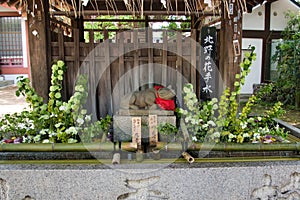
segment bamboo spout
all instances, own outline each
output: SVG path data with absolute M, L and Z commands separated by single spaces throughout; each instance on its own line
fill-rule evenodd
M 193 157 L 188 153 L 187 152 L 183 152 L 182 155 L 190 164 L 194 162 L 195 161 Z
M 120 156 L 121 158 L 120 153 L 116 153 L 113 155 L 112 164 L 120 164 Z

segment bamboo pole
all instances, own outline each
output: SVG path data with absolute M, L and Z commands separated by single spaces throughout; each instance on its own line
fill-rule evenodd
M 182 155 L 190 164 L 194 162 L 195 161 L 193 157 L 188 153 L 187 152 L 183 152 Z
M 296 143 L 276 143 L 270 144 L 256 143 L 258 144 L 248 143 L 239 144 L 233 143 L 220 143 L 216 144 L 210 143 L 195 143 L 189 144 L 189 146 L 184 150 L 199 151 L 230 151 L 300 151 L 300 143 L 298 142 Z M 157 149 L 162 149 L 165 147 L 164 146 L 168 145 L 168 150 L 171 151 L 179 151 L 183 150 L 182 147 L 181 143 L 169 143 L 167 144 L 162 142 L 158 142 L 157 147 Z
M 183 149 L 181 143 L 170 143 L 158 142 L 156 149 L 165 149 L 166 144 L 168 147 L 168 151 L 184 151 L 188 150 L 193 151 L 222 151 L 226 152 L 235 151 L 296 151 L 300 152 L 300 142 L 294 143 L 280 143 L 266 144 L 260 143 L 256 144 L 248 143 L 241 144 L 229 143 L 220 143 L 216 144 L 206 143 L 195 143 L 189 144 L 187 148 Z M 62 143 L 44 144 L 36 144 L 38 143 L 30 144 L 0 144 L 0 152 L 77 152 L 100 151 L 113 151 L 113 143 L 105 142 L 107 143 L 89 143 L 85 144 L 81 143 L 69 144 Z M 130 143 L 122 143 L 122 150 L 130 152 L 136 152 L 137 148 Z
M 25 152 L 23 151 L 32 152 L 52 152 L 53 150 L 52 144 L 27 144 L 23 143 L 25 144 L 1 144 L 1 152 Z

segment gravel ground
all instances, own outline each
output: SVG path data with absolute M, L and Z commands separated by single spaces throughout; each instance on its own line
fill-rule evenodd
M 11 113 L 20 112 L 26 108 L 28 108 L 28 105 L 25 100 L 25 97 L 22 96 L 18 97 L 15 94 L 17 87 L 13 85 L 14 86 L 9 86 L 0 88 L 0 116 L 1 118 L 4 114 Z

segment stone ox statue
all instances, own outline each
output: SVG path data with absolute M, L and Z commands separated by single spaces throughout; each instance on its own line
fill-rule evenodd
M 122 109 L 132 109 L 136 110 L 141 109 L 145 109 L 156 110 L 154 109 L 174 110 L 175 108 L 175 101 L 174 103 L 175 92 L 169 87 L 155 86 L 154 88 L 150 88 L 142 91 L 137 91 L 130 94 L 125 95 L 122 99 L 120 103 L 121 110 Z

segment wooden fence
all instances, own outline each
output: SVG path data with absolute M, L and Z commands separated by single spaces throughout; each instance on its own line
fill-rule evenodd
M 95 31 L 89 30 L 89 42 L 80 42 L 80 38 L 78 29 L 73 29 L 72 37 L 65 37 L 62 30 L 53 38 L 51 44 L 52 60 L 61 59 L 65 61 L 68 68 L 64 84 L 64 97 L 67 98 L 73 94 L 75 82 L 78 74 L 83 73 L 88 74 L 89 86 L 89 96 L 88 101 L 89 109 L 98 117 L 102 117 L 108 114 L 113 115 L 119 108 L 120 99 L 126 94 L 139 89 L 144 89 L 147 85 L 158 84 L 166 86 L 171 85 L 176 92 L 179 103 L 182 103 L 182 89 L 184 84 L 188 82 L 192 83 L 198 95 L 200 92 L 200 85 L 198 68 L 200 61 L 200 48 L 194 39 L 196 34 L 194 30 L 191 31 L 191 36 L 187 37 L 179 32 L 171 33 L 165 30 L 158 33 L 150 29 L 146 30 L 132 30 L 118 33 L 113 40 L 107 39 L 95 44 Z M 161 40 L 155 40 L 154 35 L 161 35 Z M 107 38 L 108 34 L 104 32 Z

